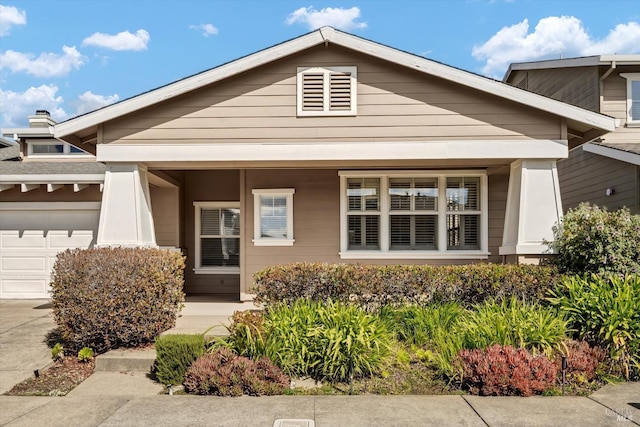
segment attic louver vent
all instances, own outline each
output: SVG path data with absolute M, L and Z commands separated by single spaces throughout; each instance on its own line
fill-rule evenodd
M 316 67 L 312 68 L 298 68 L 298 116 L 345 115 L 356 115 L 356 87 L 355 83 L 356 73 L 356 67 Z

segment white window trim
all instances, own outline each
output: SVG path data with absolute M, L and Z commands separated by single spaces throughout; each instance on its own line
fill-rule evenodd
M 322 116 L 353 116 L 357 115 L 357 66 L 336 66 L 332 67 L 297 67 L 297 116 L 301 117 Z M 322 72 L 324 76 L 323 92 L 324 104 L 325 108 L 321 111 L 310 111 L 302 109 L 303 101 L 303 82 L 302 75 L 307 72 Z M 330 90 L 329 77 L 331 72 L 337 72 L 350 73 L 351 85 L 351 110 L 330 110 Z
M 436 171 L 339 171 L 340 183 L 340 250 L 339 254 L 341 259 L 487 259 L 490 254 L 488 250 L 488 178 L 485 170 L 438 170 Z M 389 235 L 388 183 L 389 178 L 423 178 L 434 177 L 438 178 L 439 188 L 446 188 L 446 177 L 480 177 L 481 194 L 480 223 L 480 250 L 446 250 L 446 234 L 442 232 L 446 227 L 446 197 L 438 197 L 438 250 L 422 250 L 400 251 L 389 249 Z M 357 178 L 360 177 L 380 177 L 380 206 L 385 208 L 378 211 L 381 217 L 380 230 L 380 250 L 348 250 L 347 196 L 346 198 L 347 178 Z
M 240 267 L 234 267 L 230 266 L 224 267 L 204 267 L 200 266 L 201 254 L 201 227 L 200 223 L 201 215 L 201 208 L 208 208 L 212 209 L 221 208 L 235 208 L 240 209 L 240 202 L 206 202 L 196 201 L 192 203 L 195 208 L 195 266 L 193 270 L 195 274 L 240 274 Z M 242 251 L 242 246 L 240 250 Z
M 296 189 L 290 188 L 285 189 L 253 189 L 252 193 L 254 196 L 254 238 L 252 241 L 255 246 L 293 246 L 295 241 L 294 237 L 293 220 L 293 197 Z M 270 238 L 261 236 L 261 231 L 260 198 L 262 195 L 281 196 L 286 196 L 287 222 L 287 238 Z
M 54 141 L 50 140 L 48 141 L 27 141 L 27 156 L 34 158 L 50 158 L 52 157 L 64 159 L 79 158 L 90 158 L 95 157 L 89 153 L 81 153 L 71 154 L 71 144 L 64 141 Z M 63 153 L 33 153 L 33 146 L 37 146 L 63 145 Z M 81 148 L 75 147 L 79 149 Z
M 632 121 L 631 110 L 633 102 L 632 97 L 632 82 L 640 82 L 640 73 L 621 73 L 619 75 L 627 80 L 626 89 L 626 127 L 640 127 L 640 118 L 633 120 Z

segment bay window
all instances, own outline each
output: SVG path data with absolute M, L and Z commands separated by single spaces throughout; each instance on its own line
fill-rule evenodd
M 341 185 L 341 257 L 346 259 L 369 258 L 482 258 L 487 256 L 487 206 L 486 174 L 482 171 L 341 171 L 340 175 Z

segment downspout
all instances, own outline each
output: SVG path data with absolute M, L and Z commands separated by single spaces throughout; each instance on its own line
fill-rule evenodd
M 599 82 L 599 112 L 602 113 L 603 109 L 603 102 L 604 94 L 603 96 L 604 85 L 604 81 L 616 68 L 616 62 L 617 61 L 613 60 L 609 69 L 600 77 Z

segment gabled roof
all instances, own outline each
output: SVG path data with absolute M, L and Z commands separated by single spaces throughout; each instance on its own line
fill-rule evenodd
M 507 82 L 512 71 L 546 69 L 582 67 L 590 67 L 603 65 L 607 66 L 640 65 L 640 54 L 619 55 L 615 54 L 613 55 L 602 55 L 568 58 L 515 63 L 511 63 L 502 81 Z
M 587 131 L 594 128 L 611 132 L 616 128 L 614 119 L 513 87 L 504 83 L 393 48 L 327 27 L 323 27 L 307 34 L 244 57 L 237 60 L 175 82 L 72 119 L 57 124 L 54 129 L 55 137 L 74 142 L 90 140 L 96 135 L 98 125 L 219 81 L 321 44 L 334 44 L 430 75 L 497 96 L 515 102 L 533 107 L 568 119 L 569 126 L 581 131 Z

